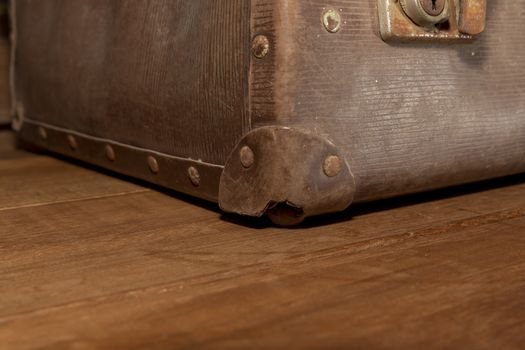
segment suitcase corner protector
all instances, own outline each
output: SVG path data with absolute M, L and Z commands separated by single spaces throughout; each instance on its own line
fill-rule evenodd
M 247 216 L 260 217 L 267 214 L 271 220 L 280 225 L 292 225 L 300 223 L 307 217 L 345 210 L 353 201 L 356 186 L 354 177 L 346 159 L 341 151 L 325 137 L 297 129 L 277 126 L 269 126 L 256 129 L 247 134 L 234 149 L 226 163 L 219 185 L 219 205 L 223 211 Z

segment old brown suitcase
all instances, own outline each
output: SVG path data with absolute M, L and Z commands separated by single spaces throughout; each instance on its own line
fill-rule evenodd
M 7 0 L 0 0 L 0 128 L 8 127 L 11 120 L 10 103 L 9 73 L 10 61 L 9 33 L 9 29 L 7 5 Z
M 17 115 L 14 125 L 22 138 L 53 151 L 218 203 L 226 211 L 257 217 L 269 212 L 274 220 L 283 223 L 298 222 L 307 216 L 343 210 L 350 204 L 507 175 L 525 171 L 525 79 L 524 0 L 509 1 L 459 0 L 78 0 L 14 0 L 13 4 L 14 37 L 14 93 Z

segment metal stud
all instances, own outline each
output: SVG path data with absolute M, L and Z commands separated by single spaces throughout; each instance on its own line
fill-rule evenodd
M 240 161 L 244 168 L 249 168 L 254 164 L 255 158 L 254 154 L 250 147 L 246 146 L 245 146 L 241 148 L 240 153 Z
M 47 133 L 46 129 L 42 127 L 39 127 L 38 130 L 38 134 L 40 138 L 42 141 L 46 141 L 48 136 Z
M 115 152 L 112 146 L 110 145 L 106 145 L 105 148 L 105 152 L 106 156 L 109 161 L 114 162 L 116 158 Z
M 78 146 L 76 139 L 73 135 L 68 135 L 67 137 L 68 143 L 71 149 L 71 150 L 75 150 L 79 147 Z
M 337 33 L 341 28 L 342 19 L 339 11 L 332 9 L 326 9 L 323 13 L 321 19 L 322 22 L 326 30 L 331 33 Z
M 264 59 L 262 58 L 266 57 L 270 50 L 270 42 L 267 36 L 263 35 L 258 35 L 253 39 L 252 46 L 252 51 L 254 56 L 259 59 Z
M 199 186 L 201 181 L 200 175 L 198 170 L 195 167 L 191 166 L 188 169 L 188 175 L 190 180 L 194 186 Z
M 326 158 L 323 165 L 323 169 L 326 176 L 330 177 L 334 177 L 338 175 L 342 170 L 343 165 L 340 157 L 332 155 Z
M 159 166 L 158 162 L 155 157 L 154 157 L 150 155 L 150 156 L 147 157 L 147 162 L 151 172 L 156 175 L 159 171 Z

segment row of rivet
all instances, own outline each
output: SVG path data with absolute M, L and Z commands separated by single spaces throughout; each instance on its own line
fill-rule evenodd
M 341 158 L 334 155 L 332 155 L 327 157 L 324 161 L 323 166 L 323 170 L 326 176 L 331 178 L 336 176 L 340 174 L 343 168 L 343 164 Z M 241 148 L 239 155 L 242 166 L 246 169 L 251 168 L 255 162 L 255 154 L 249 146 L 245 146 Z
M 200 186 L 201 180 L 200 173 L 194 166 L 190 166 L 187 171 L 189 179 L 194 186 Z M 153 174 L 157 174 L 160 172 L 160 168 L 157 159 L 150 154 L 147 158 L 147 163 L 150 170 Z M 113 147 L 109 144 L 105 146 L 105 153 L 106 157 L 110 162 L 114 162 L 116 159 L 116 154 Z M 67 137 L 68 143 L 72 151 L 76 151 L 78 148 L 78 144 L 76 139 L 74 135 L 69 134 Z M 38 135 L 42 141 L 47 141 L 48 135 L 46 129 L 42 127 L 38 127 Z

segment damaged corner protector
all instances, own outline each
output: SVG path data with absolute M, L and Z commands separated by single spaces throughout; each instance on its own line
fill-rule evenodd
M 281 225 L 293 225 L 302 222 L 306 217 L 345 210 L 352 203 L 355 191 L 355 179 L 346 160 L 338 148 L 324 137 L 290 128 L 270 126 L 256 129 L 245 136 L 230 155 L 221 177 L 219 189 L 219 205 L 224 211 L 247 216 L 260 217 L 267 214 L 274 223 Z

